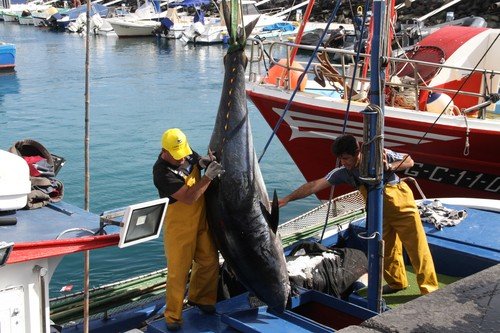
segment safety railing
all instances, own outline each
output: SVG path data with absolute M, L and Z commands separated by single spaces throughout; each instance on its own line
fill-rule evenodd
M 437 63 L 406 58 L 386 57 L 382 60 L 387 64 L 387 79 L 385 83 L 387 98 L 386 105 L 415 110 L 419 110 L 419 101 L 422 92 L 444 93 L 450 96 L 474 97 L 485 102 L 462 109 L 462 113 L 470 113 L 482 109 L 477 118 L 485 118 L 484 107 L 495 102 L 499 87 L 495 87 L 495 81 L 498 86 L 498 77 L 500 71 L 453 66 Z M 318 75 L 323 77 L 326 89 L 336 90 L 342 99 L 348 99 L 350 95 L 354 100 L 365 101 L 369 88 L 369 77 L 363 77 L 361 74 L 366 63 L 370 61 L 370 54 L 359 53 L 360 59 L 356 68 L 354 60 L 357 52 L 336 48 L 320 47 L 317 54 L 323 53 L 322 60 L 318 57 L 312 62 L 307 72 L 307 76 L 314 77 L 318 81 Z M 292 49 L 297 48 L 303 51 L 313 52 L 316 47 L 278 41 L 268 42 L 253 38 L 249 38 L 250 50 L 249 54 L 248 79 L 250 83 L 268 83 L 284 89 L 291 89 L 290 79 L 292 71 L 303 73 L 306 62 L 295 60 L 292 66 L 290 56 Z M 445 69 L 453 72 L 456 77 L 479 76 L 482 83 L 481 90 L 477 92 L 464 90 L 459 91 L 455 89 L 427 85 L 431 79 Z M 271 66 L 278 66 L 286 70 L 286 74 L 277 78 L 275 82 L 269 82 L 269 78 L 266 77 Z M 329 59 L 335 55 L 341 61 L 330 64 Z M 427 74 L 431 77 L 422 77 L 423 68 Z M 402 76 L 397 75 L 404 69 L 406 75 Z M 356 94 L 348 94 L 349 89 L 353 89 Z M 352 82 L 353 73 L 356 73 L 354 82 Z M 279 62 L 282 58 L 287 60 Z M 493 80 L 497 75 L 497 81 Z M 297 62 L 301 67 L 296 66 Z
M 304 239 L 310 237 L 320 237 L 326 222 L 327 228 L 354 221 L 363 218 L 365 214 L 365 202 L 362 196 L 357 190 L 332 199 L 330 204 L 326 202 L 311 210 L 284 223 L 279 226 L 278 231 L 282 241 L 283 246 L 287 246 L 295 242 L 300 239 Z

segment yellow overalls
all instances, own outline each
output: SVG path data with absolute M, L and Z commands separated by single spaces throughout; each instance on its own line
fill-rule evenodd
M 402 289 L 408 287 L 408 284 L 403 256 L 403 245 L 409 257 L 414 270 L 421 294 L 426 294 L 438 289 L 438 283 L 432 257 L 429 248 L 418 210 L 416 206 L 412 191 L 404 181 L 400 181 L 397 185 L 392 185 L 387 184 L 384 186 L 383 205 L 383 239 L 385 243 L 384 260 L 384 279 L 391 288 L 396 289 Z M 366 191 L 364 186 L 360 186 L 360 190 L 366 200 Z
M 182 321 L 182 313 L 183 303 L 189 271 L 192 265 L 189 289 L 188 299 L 193 302 L 206 305 L 212 305 L 216 303 L 219 266 L 217 252 L 208 229 L 204 196 L 201 196 L 195 203 L 188 205 L 178 201 L 168 206 L 164 227 L 164 247 L 167 260 L 168 273 L 166 291 L 166 299 L 165 320 L 170 323 Z M 185 184 L 189 187 L 193 186 L 200 178 L 200 171 L 196 165 L 190 175 L 185 178 Z

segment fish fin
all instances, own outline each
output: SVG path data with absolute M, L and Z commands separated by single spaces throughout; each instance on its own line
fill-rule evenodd
M 250 35 L 257 23 L 260 17 L 261 16 L 259 16 L 251 22 L 245 26 L 245 36 L 243 36 L 244 42 L 246 42 L 246 40 Z
M 261 202 L 259 202 L 261 210 L 262 213 L 265 219 L 269 226 L 270 228 L 271 226 L 270 222 L 271 218 L 271 214 L 268 211 L 265 205 Z
M 275 235 L 277 232 L 279 221 L 279 208 L 277 195 L 276 191 L 274 191 L 273 200 L 271 206 L 271 213 L 269 213 L 269 212 L 265 206 L 260 201 L 260 205 L 262 213 L 269 226 L 274 233 Z
M 278 198 L 276 190 L 275 190 L 273 195 L 273 199 L 271 209 L 271 220 L 274 227 L 272 228 L 275 234 L 277 233 L 277 231 L 279 223 L 279 205 Z
M 226 0 L 222 0 L 222 12 L 226 26 L 228 32 L 231 31 L 231 16 L 229 7 Z

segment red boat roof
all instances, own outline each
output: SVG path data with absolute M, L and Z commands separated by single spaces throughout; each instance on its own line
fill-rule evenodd
M 106 228 L 107 235 L 93 235 L 99 228 L 99 216 L 63 202 L 32 210 L 17 210 L 8 217 L 15 217 L 17 221 L 16 225 L 0 226 L 1 241 L 14 242 L 14 248 L 7 263 L 9 264 L 43 258 L 51 257 L 116 245 L 119 241 L 118 228 L 110 226 Z
M 488 29 L 489 28 L 472 27 L 452 26 L 448 26 L 440 29 L 434 33 L 431 34 L 418 43 L 418 45 L 425 46 L 431 46 L 438 47 L 444 51 L 444 58 L 447 59 L 460 47 L 468 41 L 480 33 Z

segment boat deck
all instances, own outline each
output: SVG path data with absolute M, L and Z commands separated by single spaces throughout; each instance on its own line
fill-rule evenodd
M 245 293 L 217 303 L 217 315 L 205 315 L 198 308 L 188 307 L 183 314 L 184 323 L 181 332 L 230 332 L 234 331 L 253 332 L 298 332 L 303 331 L 324 332 L 341 329 L 350 325 L 358 325 L 375 314 L 360 305 L 366 306 L 366 300 L 353 294 L 349 303 L 316 291 L 302 290 L 300 294 L 292 299 L 292 306 L 283 314 L 268 313 L 266 306 L 253 301 Z M 442 201 L 446 207 L 459 210 L 466 209 L 468 215 L 462 222 L 453 227 L 446 227 L 439 231 L 431 224 L 424 224 L 435 263 L 438 273 L 456 277 L 471 275 L 500 263 L 500 243 L 497 236 L 500 228 L 498 213 L 481 208 L 474 199 L 468 199 L 469 209 L 455 200 L 455 205 Z M 122 331 L 136 327 L 137 321 L 149 322 L 146 332 L 167 332 L 160 300 L 154 307 L 135 309 L 128 313 L 117 313 L 92 323 L 92 332 L 102 332 L 117 331 L 118 325 Z M 325 234 L 323 242 L 327 246 L 336 244 L 339 238 L 337 230 L 347 242 L 347 246 L 363 249 L 365 242 L 356 235 L 364 231 L 365 219 L 355 208 L 346 210 L 332 219 L 341 225 L 332 225 Z M 300 240 L 317 240 L 321 234 L 327 208 L 326 204 L 315 209 L 313 214 L 305 214 L 297 220 L 289 221 L 290 226 L 280 226 L 280 230 L 285 236 L 290 229 L 301 235 Z M 64 332 L 79 332 L 81 327 L 64 328 Z M 126 326 L 119 318 L 127 318 L 130 325 L 133 320 L 136 325 Z M 451 285 L 439 290 L 444 292 L 456 283 L 450 280 Z M 336 202 L 336 210 L 348 205 Z M 400 306 L 405 307 L 411 306 L 412 301 Z M 495 207 L 491 200 L 487 206 Z M 405 295 L 394 295 L 403 299 Z M 283 239 L 293 238 L 290 234 Z M 416 301 L 427 297 L 418 297 Z
M 350 325 L 356 325 L 354 317 L 350 319 L 343 318 L 347 314 L 352 315 L 356 313 L 351 309 L 342 314 L 336 313 L 333 320 L 326 318 L 332 318 L 331 308 L 327 311 L 317 313 L 317 303 L 315 299 L 309 303 L 310 310 L 300 310 L 292 306 L 292 310 L 287 311 L 282 315 L 278 315 L 267 312 L 267 307 L 263 306 L 251 308 L 248 298 L 248 294 L 243 294 L 226 301 L 217 303 L 217 315 L 205 315 L 196 308 L 189 308 L 183 312 L 184 324 L 181 332 L 231 332 L 235 331 L 250 332 L 299 332 L 303 331 L 322 332 L 329 332 L 341 329 Z M 451 283 L 459 277 L 467 276 L 500 263 L 500 246 L 497 235 L 500 231 L 500 224 L 498 220 L 498 213 L 477 208 L 467 208 L 455 205 L 446 205 L 445 207 L 459 210 L 466 209 L 468 215 L 461 223 L 453 227 L 447 227 L 439 231 L 432 224 L 424 223 L 424 228 L 427 234 L 437 271 L 442 274 L 449 274 L 447 282 Z M 167 332 L 163 317 L 155 321 L 148 326 L 147 332 Z M 317 293 L 313 296 L 324 298 L 328 304 L 337 302 L 342 305 L 349 304 L 324 294 Z M 359 220 L 351 223 L 354 228 L 344 232 L 359 232 L 358 228 L 362 228 L 365 220 Z M 337 239 L 336 234 L 323 240 L 326 245 L 334 244 Z M 408 301 L 414 298 L 403 295 L 393 295 Z M 358 243 L 351 235 L 351 242 Z M 464 260 L 469 263 L 464 266 Z M 443 288 L 445 294 L 447 288 Z M 406 306 L 412 306 L 408 302 Z
M 498 213 L 477 208 L 466 208 L 462 206 L 450 205 L 446 205 L 446 207 L 458 210 L 466 209 L 467 213 L 467 217 L 458 225 L 451 227 L 446 227 L 441 230 L 437 230 L 432 224 L 424 223 L 424 227 L 431 250 L 436 268 L 439 273 L 459 277 L 465 277 L 492 266 L 500 262 L 500 242 L 498 236 L 500 233 L 500 222 Z M 458 251 L 461 255 L 457 256 Z
M 13 263 L 30 259 L 44 258 L 114 245 L 118 244 L 118 228 L 111 226 L 106 227 L 107 235 L 97 236 L 93 235 L 99 228 L 99 216 L 64 202 L 50 204 L 42 208 L 31 210 L 19 210 L 11 212 L 1 212 L 0 219 L 15 219 L 16 224 L 0 226 L 0 231 L 3 241 L 15 243 L 14 248 L 7 263 Z
M 213 315 L 205 315 L 198 308 L 192 307 L 183 311 L 183 324 L 181 332 L 294 332 L 331 332 L 333 327 L 341 328 L 351 325 L 358 325 L 365 320 L 377 314 L 361 307 L 315 291 L 302 290 L 300 294 L 292 299 L 292 309 L 280 314 L 273 313 L 264 305 L 255 307 L 251 305 L 251 299 L 248 292 L 221 302 L 217 303 L 217 313 Z M 147 333 L 157 333 L 168 332 L 163 318 L 150 324 L 147 329 Z M 338 314 L 332 318 L 332 313 Z M 310 316 L 315 316 L 314 321 Z

